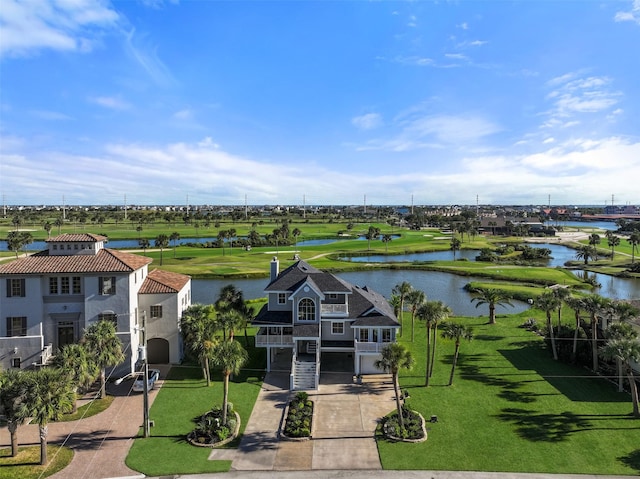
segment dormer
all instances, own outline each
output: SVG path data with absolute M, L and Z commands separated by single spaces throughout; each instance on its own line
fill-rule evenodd
M 104 236 L 92 234 L 62 234 L 46 240 L 48 247 L 48 252 L 50 256 L 92 255 L 96 255 L 104 246 L 108 239 Z

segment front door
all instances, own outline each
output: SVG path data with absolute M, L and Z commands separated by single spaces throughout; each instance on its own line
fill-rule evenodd
M 75 342 L 75 325 L 73 321 L 60 321 L 58 324 L 58 328 L 57 345 L 58 349 L 62 349 L 62 347 L 68 344 L 71 344 Z

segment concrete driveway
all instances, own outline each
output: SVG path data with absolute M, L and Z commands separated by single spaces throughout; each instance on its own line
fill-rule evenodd
M 107 384 L 108 394 L 115 396 L 114 401 L 108 409 L 97 415 L 73 422 L 57 422 L 49 424 L 48 442 L 65 445 L 74 450 L 74 456 L 69 466 L 49 478 L 54 479 L 95 479 L 121 477 L 145 477 L 139 473 L 128 468 L 125 464 L 125 459 L 143 421 L 143 394 L 130 392 L 133 381 L 129 379 L 118 386 Z M 39 433 L 37 423 L 18 427 L 18 438 L 20 446 L 39 444 Z M 171 366 L 155 366 L 161 373 L 160 380 L 148 396 L 151 405 L 163 381 Z M 5 426 L 0 431 L 0 447 L 10 446 L 10 436 Z
M 280 439 L 278 433 L 283 421 L 284 410 L 291 394 L 288 388 L 289 375 L 285 373 L 268 373 L 265 379 L 238 450 L 213 450 L 209 458 L 232 460 L 232 471 L 336 470 L 381 469 L 374 434 L 378 419 L 396 408 L 390 375 L 379 375 L 366 377 L 363 385 L 353 385 L 351 373 L 322 373 L 319 391 L 309 391 L 309 395 L 315 404 L 313 439 L 306 441 L 289 441 Z

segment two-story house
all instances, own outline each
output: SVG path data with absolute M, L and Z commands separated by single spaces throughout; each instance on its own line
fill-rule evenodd
M 374 365 L 385 345 L 396 340 L 396 334 L 400 326 L 392 308 L 383 296 L 368 288 L 353 285 L 332 274 L 321 271 L 302 261 L 298 261 L 280 273 L 278 260 L 275 256 L 270 265 L 270 282 L 265 289 L 268 301 L 252 323 L 260 328 L 256 336 L 256 346 L 266 348 L 267 354 L 267 370 L 271 372 L 271 366 L 277 354 L 286 351 L 291 353 L 290 389 L 317 389 L 319 383 L 320 365 L 324 353 L 341 353 L 348 358 L 353 358 L 353 371 L 355 375 L 381 373 Z
M 179 320 L 183 310 L 190 305 L 190 278 L 184 275 L 156 270 L 148 272 L 150 258 L 105 248 L 107 237 L 91 234 L 63 234 L 46 240 L 48 248 L 35 254 L 0 265 L 0 368 L 23 368 L 46 363 L 51 356 L 64 345 L 78 341 L 87 327 L 98 320 L 114 321 L 118 337 L 122 341 L 126 359 L 116 370 L 120 374 L 134 371 L 143 339 L 143 319 L 146 319 L 149 360 L 159 362 L 179 362 L 182 356 L 182 347 L 179 334 Z

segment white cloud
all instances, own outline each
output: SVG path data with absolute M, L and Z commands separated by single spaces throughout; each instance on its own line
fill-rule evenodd
M 376 113 L 369 113 L 363 115 L 352 118 L 351 123 L 358 128 L 362 130 L 369 130 L 377 128 L 382 125 L 382 118 L 380 114 Z
M 158 54 L 157 47 L 150 43 L 147 35 L 137 33 L 134 27 L 125 36 L 125 49 L 129 54 L 138 64 L 152 79 L 157 84 L 164 87 L 168 87 L 176 84 L 176 81 L 169 69 L 162 61 Z
M 173 115 L 175 119 L 183 121 L 185 121 L 193 119 L 193 115 L 194 115 L 193 111 L 190 109 L 184 109 L 179 111 L 178 111 Z
M 469 28 L 467 21 L 462 23 L 456 26 L 456 27 L 464 30 L 468 30 Z
M 631 6 L 631 10 L 627 11 L 621 11 L 617 12 L 614 18 L 615 22 L 630 21 L 634 22 L 640 25 L 640 0 L 634 0 Z
M 102 30 L 114 29 L 120 18 L 117 12 L 104 1 L 98 0 L 54 0 L 50 1 L 32 0 L 2 0 L 0 11 L 0 30 L 2 30 L 2 40 L 0 44 L 0 57 L 28 55 L 43 49 L 86 52 L 92 49 Z
M 100 97 L 93 97 L 89 98 L 90 102 L 109 109 L 116 110 L 126 110 L 131 108 L 131 105 L 125 101 L 117 97 L 98 96 Z
M 450 59 L 461 60 L 468 60 L 468 58 L 466 55 L 459 53 L 445 53 L 445 57 Z
M 53 111 L 43 110 L 34 110 L 29 112 L 34 116 L 40 119 L 53 121 L 70 120 L 73 118 L 63 113 Z

